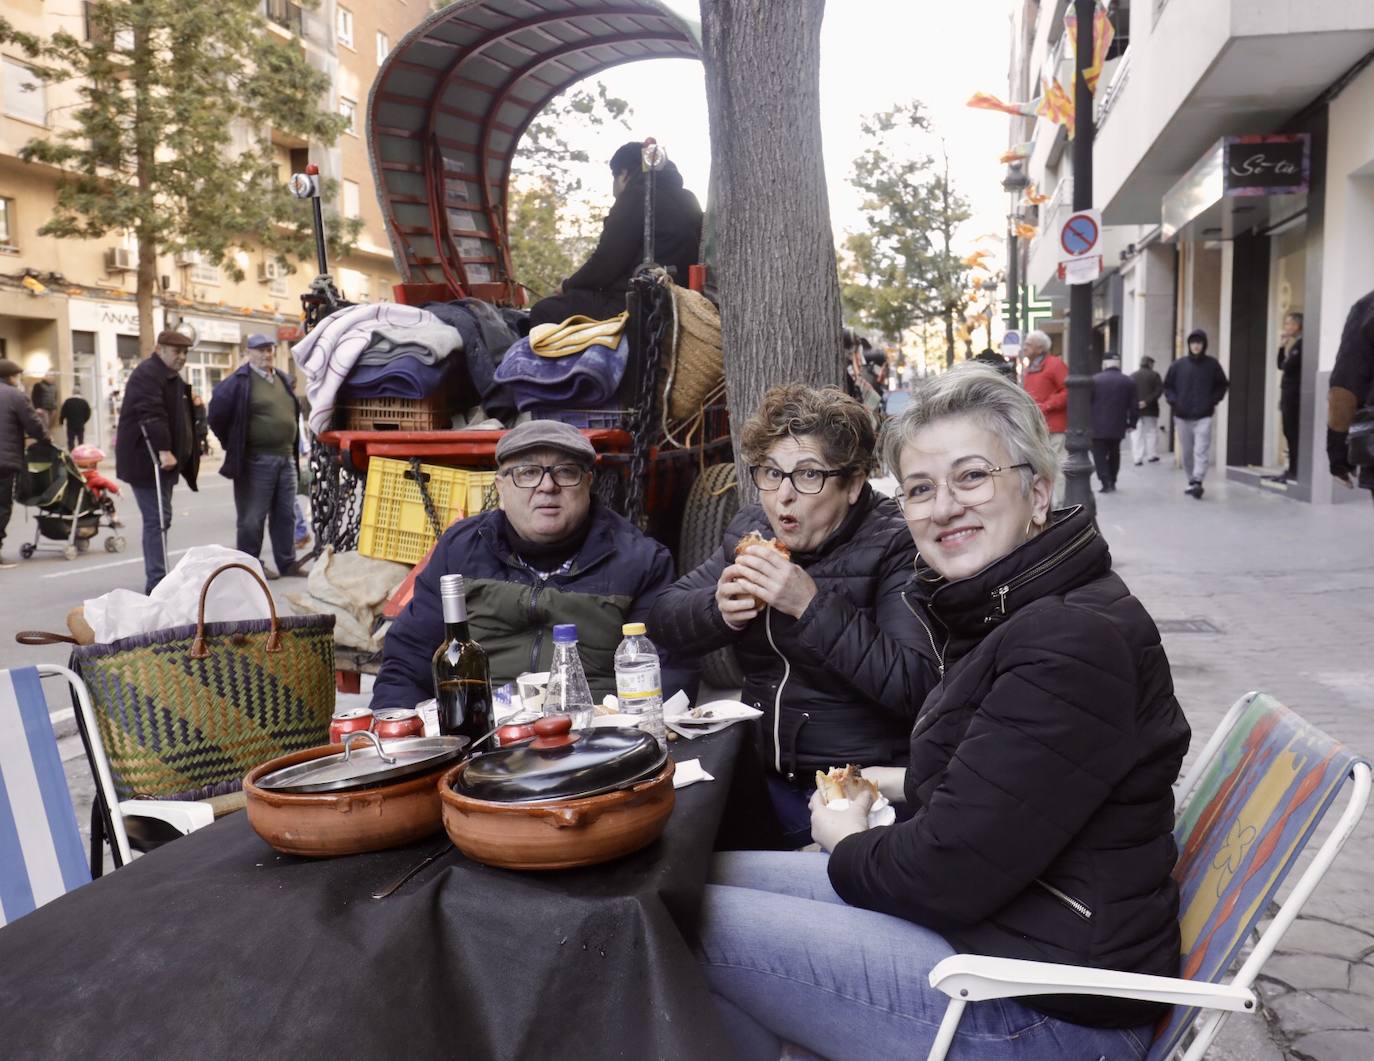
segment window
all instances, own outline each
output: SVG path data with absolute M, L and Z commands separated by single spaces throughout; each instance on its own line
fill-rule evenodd
M 118 358 L 124 363 L 126 369 L 130 368 L 142 358 L 139 336 L 134 335 L 116 334 L 116 349 Z
M 355 101 L 340 96 L 338 104 L 339 113 L 346 119 L 345 131 L 356 136 L 356 113 L 357 105 Z
M 336 32 L 339 43 L 351 48 L 354 46 L 354 33 L 353 14 L 349 9 L 339 6 L 336 12 Z
M 47 125 L 47 115 L 45 87 L 30 67 L 6 57 L 3 60 L 3 96 L 4 110 L 7 115 L 38 125 Z
M 16 253 L 18 249 L 14 207 L 14 200 L 10 198 L 0 197 L 0 252 Z
M 390 49 L 388 36 L 384 33 L 380 31 L 376 33 L 376 60 L 379 66 L 382 64 L 389 54 Z
M 339 281 L 346 299 L 360 303 L 368 302 L 370 298 L 370 279 L 368 275 L 357 270 L 342 268 L 339 272 Z
M 360 187 L 358 182 L 345 179 L 342 183 L 342 211 L 346 218 L 356 218 L 360 216 Z

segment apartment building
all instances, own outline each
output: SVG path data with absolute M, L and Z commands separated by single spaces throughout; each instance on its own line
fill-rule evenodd
M 54 208 L 58 174 L 50 168 L 20 161 L 18 154 L 25 142 L 57 131 L 77 98 L 73 87 L 37 83 L 20 49 L 0 46 L 0 354 L 24 366 L 26 387 L 53 368 L 64 396 L 78 388 L 92 405 L 94 418 L 87 438 L 109 443 L 126 377 L 147 351 L 140 347 L 134 291 L 137 250 L 131 236 L 108 235 L 101 240 L 61 240 L 37 233 Z M 366 94 L 389 48 L 429 12 L 425 0 L 388 0 L 382 3 L 323 1 L 313 11 L 284 0 L 263 0 L 264 30 L 297 42 L 315 66 L 331 76 L 329 105 L 353 121 L 331 149 L 276 134 L 273 139 L 283 181 L 312 161 L 338 183 L 337 211 L 363 221 L 352 253 L 330 265 L 337 284 L 350 301 L 389 299 L 397 275 L 374 188 L 362 134 Z M 275 335 L 284 345 L 299 337 L 300 296 L 316 273 L 313 260 L 286 274 L 260 249 L 246 244 L 235 255 L 246 279 L 237 282 L 198 254 L 168 254 L 159 260 L 160 291 L 155 303 L 155 327 L 178 326 L 196 338 L 184 374 L 195 390 L 207 397 L 214 384 L 238 366 L 246 337 L 256 332 Z M 5 0 L 6 17 L 21 30 L 47 37 L 62 29 L 80 38 L 87 34 L 86 5 L 78 0 Z
M 1348 499 L 1359 493 L 1332 486 L 1324 453 L 1326 386 L 1348 307 L 1374 285 L 1374 56 L 1374 3 L 1306 4 L 1283 0 L 1114 0 L 1107 6 L 1118 36 L 1095 97 L 1094 201 L 1106 226 L 1105 274 L 1093 288 L 1096 347 L 1121 351 L 1128 372 L 1150 353 L 1161 370 L 1181 352 L 1189 330 L 1204 327 L 1231 381 L 1231 391 L 1218 412 L 1213 457 L 1229 478 L 1319 504 Z M 1027 279 L 1064 306 L 1067 293 L 1048 277 L 1070 191 L 1058 192 L 1072 177 L 1058 127 L 1016 118 L 1011 141 L 1035 141 L 1027 171 L 1053 197 L 1039 210 L 1040 233 L 1027 252 Z M 1071 86 L 1071 65 L 1064 57 L 1062 19 L 1069 0 L 1015 0 L 1011 87 L 1034 95 L 1031 80 L 1049 71 Z M 1285 466 L 1287 454 L 1278 412 L 1277 350 L 1284 316 L 1294 311 L 1304 315 L 1298 479 L 1282 487 L 1264 479 Z

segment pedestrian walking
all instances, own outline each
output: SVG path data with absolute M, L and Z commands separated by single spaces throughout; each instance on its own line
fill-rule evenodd
M 1136 414 L 1136 388 L 1134 382 L 1122 373 L 1120 357 L 1109 353 L 1103 357 L 1102 370 L 1093 376 L 1091 404 L 1092 454 L 1094 466 L 1100 483 L 1099 493 L 1115 493 L 1120 464 L 1120 444 Z
M 58 391 L 55 373 L 50 368 L 39 381 L 35 383 L 32 390 L 32 403 L 45 427 L 50 429 L 58 407 Z
M 208 423 L 225 452 L 220 474 L 233 481 L 237 523 L 237 549 L 255 558 L 260 554 L 266 525 L 276 570 L 267 569 L 267 578 L 302 576 L 306 573 L 295 559 L 295 500 L 299 476 L 298 459 L 300 408 L 287 377 L 274 366 L 276 341 L 263 334 L 249 336 L 245 363 L 214 387 L 208 411 Z
M 1200 500 L 1204 492 L 1203 483 L 1210 461 L 1215 408 L 1226 394 L 1229 384 L 1225 373 L 1218 361 L 1207 354 L 1208 338 L 1204 329 L 1194 329 L 1187 337 L 1187 356 L 1174 360 L 1165 376 L 1164 391 L 1177 425 L 1181 447 L 1183 469 L 1190 478 L 1186 494 Z
M 191 387 L 179 376 L 192 341 L 177 331 L 165 330 L 158 335 L 154 352 L 135 367 L 125 386 L 117 424 L 116 451 L 116 476 L 131 486 L 142 517 L 146 593 L 150 593 L 167 573 L 166 535 L 172 523 L 172 491 L 181 477 L 196 492 L 200 455 L 194 444 Z
M 62 403 L 58 416 L 58 425 L 65 425 L 67 437 L 67 448 L 69 452 L 85 442 L 85 429 L 92 412 L 90 404 L 81 396 L 79 385 L 75 385 L 72 394 Z
M 1065 433 L 1067 428 L 1067 368 L 1063 360 L 1051 353 L 1051 340 L 1044 331 L 1035 330 L 1028 333 L 1022 346 L 1027 362 L 1023 375 L 1022 385 L 1035 401 L 1045 418 L 1052 447 L 1056 455 L 1056 471 L 1052 504 L 1057 508 L 1063 503 L 1065 487 L 1063 467 L 1066 455 Z
M 1136 388 L 1136 401 L 1137 417 L 1132 439 L 1132 452 L 1135 465 L 1140 466 L 1146 461 L 1153 463 L 1159 460 L 1157 453 L 1159 400 L 1163 393 L 1163 381 L 1154 368 L 1154 358 L 1148 355 L 1141 357 L 1141 367 L 1131 376 Z
M 3 540 L 11 515 L 17 481 L 26 469 L 25 452 L 25 436 L 48 442 L 50 434 L 18 382 L 23 370 L 17 363 L 7 359 L 0 359 L 0 546 Z M 16 564 L 5 560 L 0 553 L 0 569 L 14 568 Z
M 1272 481 L 1283 484 L 1298 478 L 1297 465 L 1300 433 L 1299 418 L 1301 390 L 1301 369 L 1303 314 L 1298 312 L 1291 312 L 1285 316 L 1282 327 L 1281 340 L 1277 355 L 1277 366 L 1281 373 L 1279 411 L 1287 452 L 1287 464 L 1284 472 L 1268 478 Z
M 199 392 L 193 392 L 192 398 L 193 406 L 193 433 L 197 450 L 202 456 L 209 455 L 209 441 L 208 411 L 204 401 Z
M 1348 315 L 1329 382 L 1327 448 L 1330 473 L 1348 487 L 1357 485 L 1374 493 L 1374 453 L 1368 453 L 1370 459 L 1351 461 L 1349 438 L 1352 425 L 1362 425 L 1366 431 L 1374 416 L 1374 291 L 1355 302 Z M 1366 440 L 1365 450 L 1373 449 Z

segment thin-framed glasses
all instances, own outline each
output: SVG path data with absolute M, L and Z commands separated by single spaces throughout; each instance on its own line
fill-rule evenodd
M 907 520 L 927 518 L 933 510 L 937 499 L 939 487 L 942 483 L 961 507 L 974 507 L 988 502 L 995 496 L 997 476 L 1004 472 L 1032 467 L 1028 462 L 1007 466 L 990 466 L 980 462 L 962 467 L 949 477 L 938 479 L 926 477 L 904 480 L 897 496 L 898 504 Z
M 587 472 L 582 466 L 574 464 L 560 464 L 552 466 L 544 466 L 532 464 L 514 465 L 498 474 L 508 477 L 515 486 L 524 489 L 533 489 L 539 486 L 547 474 L 556 486 L 568 488 L 580 485 Z
M 831 470 L 816 468 L 797 468 L 790 472 L 785 472 L 778 468 L 770 465 L 756 465 L 749 468 L 752 481 L 759 491 L 771 492 L 779 490 L 784 480 L 790 481 L 796 491 L 802 494 L 813 495 L 821 492 L 829 478 L 846 476 L 852 473 L 850 469 Z

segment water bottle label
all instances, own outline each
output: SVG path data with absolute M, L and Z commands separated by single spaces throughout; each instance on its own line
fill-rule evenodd
M 616 676 L 617 692 L 621 699 L 640 699 L 652 697 L 661 697 L 661 678 L 658 671 L 655 669 L 650 671 L 635 673 L 618 672 Z

